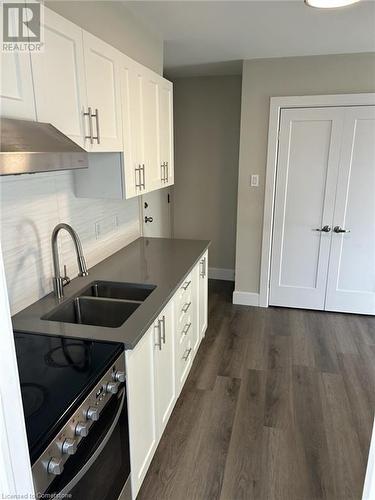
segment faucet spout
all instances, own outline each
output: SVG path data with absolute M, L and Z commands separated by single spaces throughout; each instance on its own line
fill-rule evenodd
M 63 291 L 63 287 L 71 281 L 66 275 L 62 277 L 60 271 L 59 255 L 57 242 L 57 238 L 60 231 L 62 229 L 66 230 L 70 235 L 73 241 L 75 247 L 77 260 L 79 271 L 79 276 L 88 276 L 88 271 L 80 240 L 78 235 L 74 229 L 69 225 L 64 223 L 59 223 L 54 229 L 52 233 L 51 244 L 52 242 L 52 252 L 54 272 L 53 283 L 55 294 L 57 298 L 62 298 L 64 294 Z

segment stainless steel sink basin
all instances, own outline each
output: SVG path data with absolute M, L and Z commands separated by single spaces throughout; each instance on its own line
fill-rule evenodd
M 78 297 L 66 302 L 50 313 L 45 316 L 41 319 L 66 323 L 90 325 L 102 327 L 107 327 L 116 328 L 122 325 L 132 314 L 139 306 L 141 302 L 130 302 L 122 300 L 104 299 L 89 297 Z
M 81 297 L 92 297 L 109 298 L 127 300 L 142 302 L 147 298 L 156 287 L 156 285 L 148 284 L 123 283 L 100 281 L 92 283 L 78 295 Z

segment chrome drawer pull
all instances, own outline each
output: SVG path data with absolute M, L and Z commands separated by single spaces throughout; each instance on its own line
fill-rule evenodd
M 182 308 L 182 312 L 186 313 L 190 307 L 192 303 L 191 300 L 190 302 L 185 304 Z
M 191 282 L 192 281 L 188 281 L 186 282 L 185 282 L 183 286 L 181 288 L 186 291 L 189 286 L 190 286 Z
M 192 323 L 191 322 L 187 324 L 186 324 L 182 331 L 182 333 L 185 337 L 186 336 L 190 328 Z
M 185 361 L 187 361 L 187 360 L 192 350 L 192 348 L 190 348 L 186 350 L 185 352 L 186 354 L 181 358 Z
M 162 343 L 161 328 L 161 324 L 160 326 L 161 320 L 159 320 L 157 325 L 154 325 L 154 328 L 158 330 L 158 342 L 155 342 L 155 347 L 158 347 L 161 352 L 162 348 Z
M 164 345 L 166 342 L 166 333 L 165 320 L 165 316 L 163 315 L 161 320 L 157 320 L 159 321 L 159 326 L 161 334 L 161 340 L 163 343 Z M 161 325 L 163 325 L 162 327 L 161 329 Z

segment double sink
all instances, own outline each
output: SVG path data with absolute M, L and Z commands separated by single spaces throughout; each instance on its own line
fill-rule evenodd
M 51 312 L 41 318 L 44 320 L 113 328 L 120 327 L 146 299 L 157 286 L 149 284 L 122 283 L 97 281 L 90 284 L 75 297 L 65 302 Z

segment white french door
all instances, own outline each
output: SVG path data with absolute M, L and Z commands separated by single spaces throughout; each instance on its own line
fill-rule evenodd
M 333 227 L 340 231 L 351 231 L 337 233 L 333 232 L 332 239 L 331 257 L 328 276 L 326 303 L 326 310 L 342 311 L 367 314 L 375 314 L 375 106 L 346 108 L 337 191 Z
M 271 264 L 270 305 L 375 314 L 375 155 L 374 151 L 375 117 L 375 107 L 367 106 L 354 108 L 338 107 L 285 109 L 281 112 L 273 239 Z

